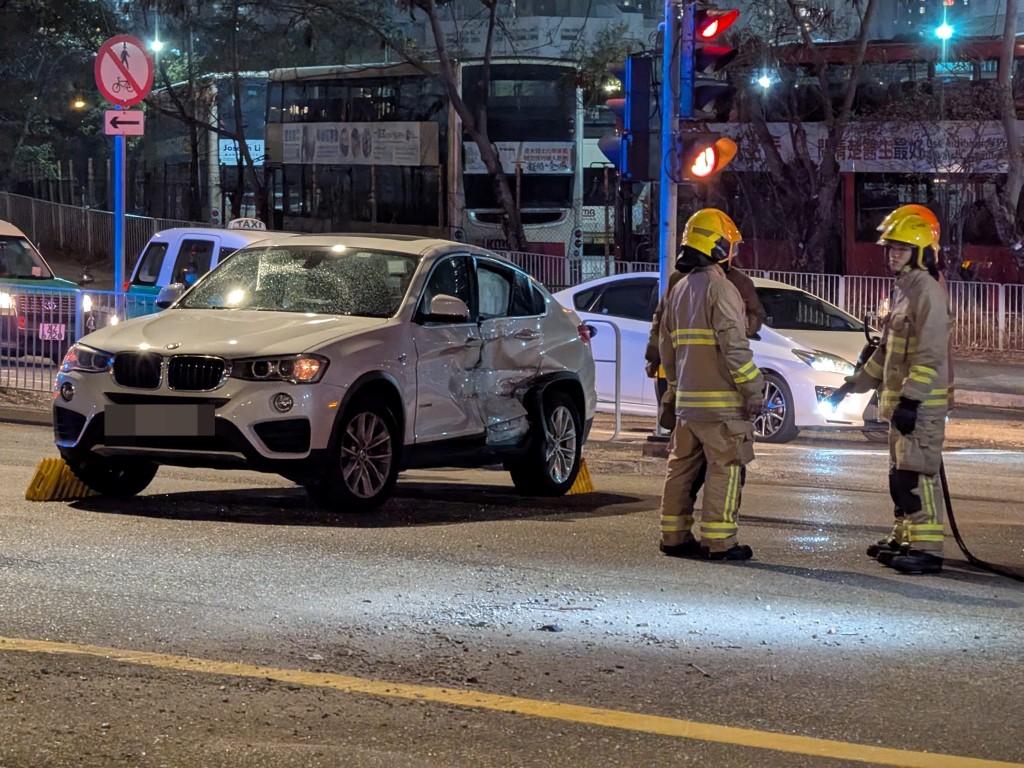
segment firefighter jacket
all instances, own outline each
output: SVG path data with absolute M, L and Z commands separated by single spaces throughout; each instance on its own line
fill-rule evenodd
M 662 364 L 668 376 L 670 390 L 675 389 L 676 417 L 686 421 L 715 421 L 746 420 L 745 402 L 762 394 L 765 380 L 754 362 L 745 331 L 745 314 L 740 294 L 719 266 L 711 265 L 697 269 L 682 277 L 665 297 L 660 327 L 659 350 Z
M 764 322 L 766 315 L 751 278 L 733 265 L 726 272 L 726 277 L 738 290 L 742 299 L 746 316 L 746 335 L 752 338 L 760 329 Z M 666 298 L 673 288 L 691 268 L 682 266 L 677 261 L 677 268 L 670 273 L 668 280 L 668 288 L 656 307 L 645 352 L 645 360 L 660 366 L 659 338 L 661 319 Z
M 946 292 L 940 283 L 925 270 L 906 267 L 897 278 L 890 300 L 890 311 L 881 343 L 854 379 L 854 392 L 866 392 L 873 388 L 879 388 L 879 417 L 888 421 L 901 397 L 920 402 L 918 414 L 944 418 L 949 406 L 949 392 L 952 385 L 949 345 L 951 318 Z

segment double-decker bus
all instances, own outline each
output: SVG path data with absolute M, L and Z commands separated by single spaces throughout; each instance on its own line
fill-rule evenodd
M 266 142 L 267 191 L 274 227 L 300 231 L 354 230 L 400 233 L 433 234 L 502 250 L 507 248 L 492 178 L 484 166 L 475 143 L 468 139 L 433 65 L 418 67 L 402 63 L 278 69 L 269 73 Z M 530 252 L 576 258 L 582 253 L 582 103 L 572 62 L 494 58 L 486 88 L 482 84 L 482 62 L 467 60 L 454 64 L 457 90 L 473 114 L 486 99 L 488 135 L 500 154 L 521 218 Z
M 846 274 L 885 274 L 885 266 L 876 245 L 878 224 L 888 211 L 904 203 L 922 203 L 936 212 L 943 224 L 943 254 L 967 278 L 1017 283 L 1022 277 L 1008 249 L 1000 244 L 986 200 L 1002 185 L 1007 169 L 1006 142 L 996 81 L 1001 38 L 973 38 L 940 42 L 870 41 L 866 49 L 853 105 L 853 118 L 847 125 L 837 153 L 844 215 L 842 251 L 834 261 Z M 800 45 L 779 50 L 779 64 L 788 87 L 779 88 L 778 101 L 766 94 L 768 127 L 782 148 L 790 139 L 792 105 L 796 104 L 812 155 L 824 148 L 826 133 L 816 61 L 825 62 L 833 104 L 838 108 L 858 54 L 856 43 L 817 43 L 815 53 Z M 771 207 L 758 204 L 758 195 L 770 189 L 771 180 L 742 167 L 742 159 L 734 165 L 748 172 L 744 181 L 738 173 L 724 174 L 731 195 L 744 201 L 735 207 L 747 212 L 750 221 L 740 224 L 747 240 L 759 242 L 760 268 L 785 268 L 769 243 L 786 223 L 772 219 Z M 1017 40 L 1012 81 L 1018 116 L 1024 106 L 1024 41 Z M 733 123 L 715 127 L 732 132 L 744 127 Z

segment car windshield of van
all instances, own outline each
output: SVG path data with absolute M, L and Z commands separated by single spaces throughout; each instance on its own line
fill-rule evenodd
M 770 287 L 756 287 L 757 294 L 766 312 L 766 325 L 776 330 L 829 331 L 854 331 L 863 332 L 864 326 L 861 321 L 838 308 L 808 293 L 799 290 Z
M 0 235 L 0 281 L 7 279 L 52 280 L 54 275 L 28 240 L 23 237 L 11 235 Z
M 319 246 L 255 247 L 239 250 L 206 275 L 182 299 L 178 306 L 187 309 L 235 309 L 380 317 L 390 317 L 396 313 L 405 295 L 418 262 L 416 258 L 408 255 L 367 249 L 317 245 Z

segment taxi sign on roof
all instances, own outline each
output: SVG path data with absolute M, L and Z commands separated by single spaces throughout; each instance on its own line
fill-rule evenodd
M 266 226 L 264 222 L 256 218 L 238 218 L 230 221 L 227 226 L 228 229 L 259 230 L 266 230 Z

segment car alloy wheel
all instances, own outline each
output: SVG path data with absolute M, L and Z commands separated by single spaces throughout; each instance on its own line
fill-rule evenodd
M 564 392 L 554 391 L 545 394 L 535 418 L 531 418 L 532 435 L 524 455 L 506 463 L 516 489 L 522 493 L 537 496 L 558 496 L 567 493 L 575 481 L 580 468 L 582 444 L 580 438 L 582 427 L 576 404 L 570 396 Z
M 340 447 L 341 470 L 345 485 L 354 496 L 363 499 L 370 499 L 381 493 L 389 478 L 394 458 L 391 432 L 382 417 L 373 411 L 363 411 L 347 424 Z
M 576 465 L 577 445 L 578 438 L 575 421 L 572 412 L 564 405 L 559 405 L 551 413 L 545 424 L 545 455 L 550 478 L 556 483 L 564 483 L 572 473 Z
M 795 424 L 795 415 L 792 409 L 792 397 L 788 386 L 782 378 L 773 373 L 765 373 L 764 410 L 754 421 L 755 438 L 763 442 L 782 443 L 791 441 L 800 433 Z

